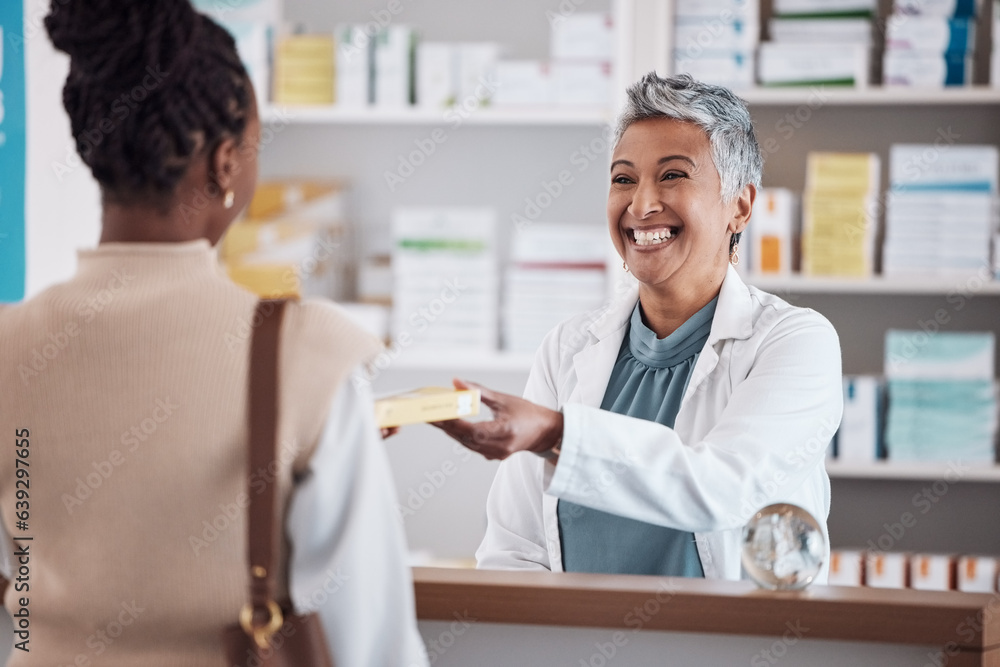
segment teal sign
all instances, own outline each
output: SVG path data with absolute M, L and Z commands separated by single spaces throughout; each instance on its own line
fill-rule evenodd
M 26 267 L 25 252 L 25 197 L 26 131 L 25 72 L 23 29 L 23 4 L 21 0 L 1 0 L 0 5 L 0 100 L 0 302 L 19 302 L 24 296 Z

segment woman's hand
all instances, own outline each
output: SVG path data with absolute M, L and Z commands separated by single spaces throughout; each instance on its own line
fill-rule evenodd
M 455 379 L 453 383 L 456 389 L 480 389 L 482 402 L 493 411 L 494 420 L 474 423 L 462 420 L 451 420 L 432 423 L 463 445 L 489 459 L 504 459 L 518 451 L 547 452 L 561 442 L 563 427 L 563 414 L 512 395 L 496 392 L 481 386 Z

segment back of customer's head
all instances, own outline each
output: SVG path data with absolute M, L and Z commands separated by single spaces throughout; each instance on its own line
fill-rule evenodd
M 712 155 L 721 180 L 721 198 L 726 202 L 731 202 L 750 184 L 760 189 L 763 159 L 755 134 L 750 114 L 745 102 L 727 88 L 700 82 L 685 74 L 671 77 L 660 77 L 654 72 L 650 72 L 628 88 L 626 100 L 617 122 L 615 138 L 616 145 L 631 124 L 649 118 L 668 118 L 693 123 L 705 132 L 711 145 Z
M 156 202 L 168 206 L 178 185 L 191 163 L 227 137 L 241 139 L 254 108 L 253 89 L 230 34 L 209 18 L 195 11 L 188 0 L 53 0 L 45 24 L 54 46 L 69 55 L 72 62 L 62 95 L 78 151 L 100 185 L 106 200 L 121 204 Z

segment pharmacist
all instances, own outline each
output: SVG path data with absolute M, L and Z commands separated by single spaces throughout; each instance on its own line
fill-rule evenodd
M 537 355 L 522 399 L 481 388 L 495 419 L 475 424 L 459 420 L 435 424 L 455 439 L 489 459 L 503 459 L 488 498 L 488 531 L 477 553 L 478 567 L 740 579 L 740 530 L 755 511 L 774 502 L 794 502 L 814 515 L 826 533 L 831 491 L 824 465 L 825 450 L 843 414 L 839 337 L 826 318 L 744 284 L 736 272 L 739 236 L 747 225 L 761 176 L 762 158 L 746 105 L 725 88 L 698 83 L 687 77 L 661 78 L 651 72 L 630 88 L 615 134 L 607 210 L 611 239 L 636 283 L 604 308 L 572 318 L 548 334 Z M 817 580 L 826 582 L 826 565 Z

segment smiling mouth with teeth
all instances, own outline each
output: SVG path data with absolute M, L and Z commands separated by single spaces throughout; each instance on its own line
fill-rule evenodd
M 676 236 L 679 230 L 676 228 L 667 227 L 659 230 L 650 231 L 632 230 L 632 236 L 635 243 L 640 246 L 649 246 L 663 243 Z

